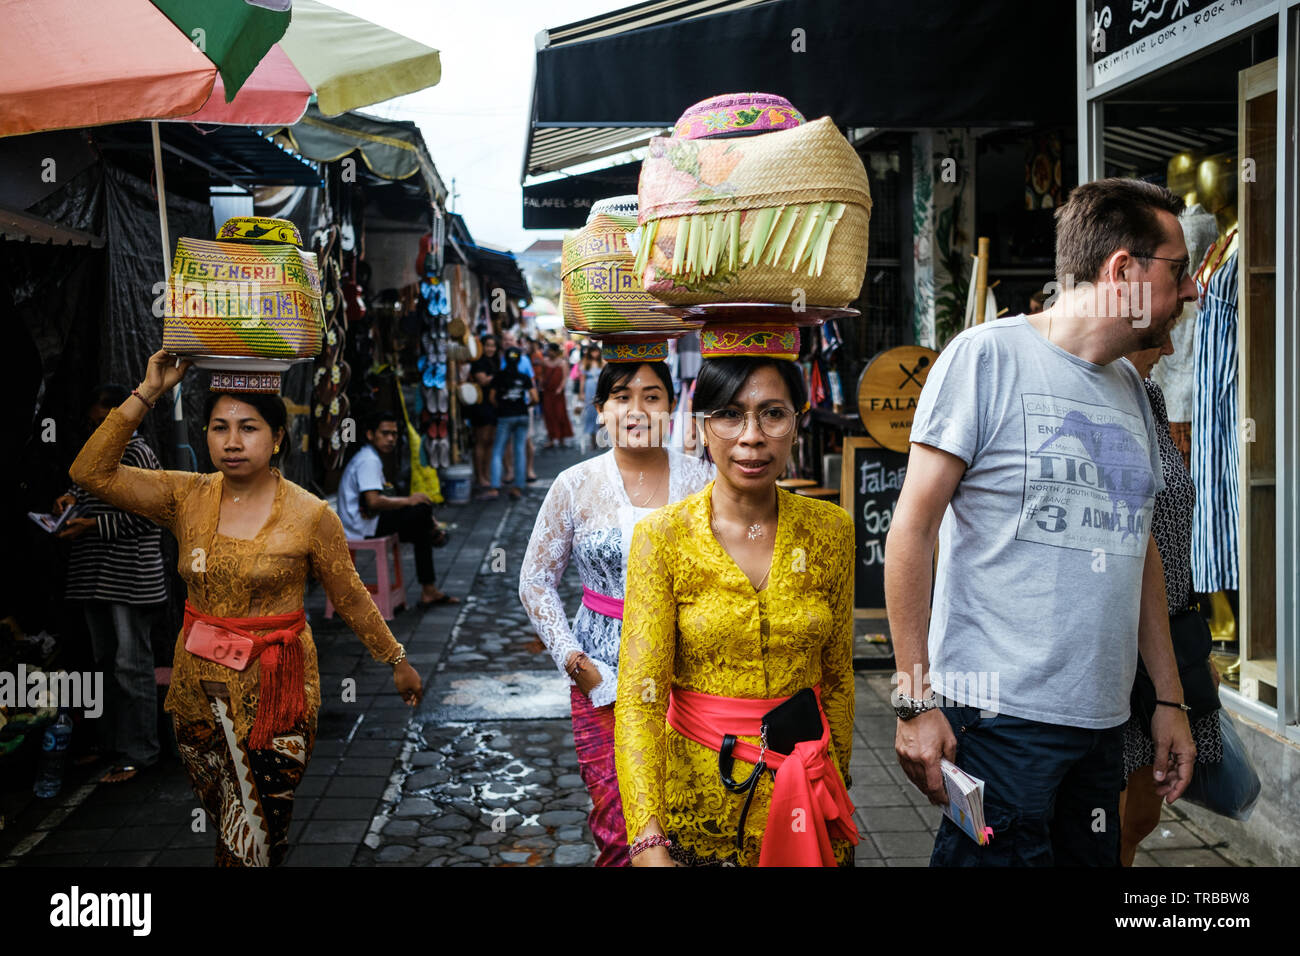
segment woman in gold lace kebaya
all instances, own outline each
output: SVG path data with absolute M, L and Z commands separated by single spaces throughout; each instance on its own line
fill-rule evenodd
M 343 619 L 358 635 L 376 660 L 392 665 L 395 687 L 409 706 L 419 703 L 422 684 L 354 570 L 339 517 L 323 501 L 283 477 L 270 463 L 285 437 L 285 409 L 279 396 L 213 393 L 207 400 L 208 453 L 219 471 L 210 474 L 135 469 L 118 464 L 123 447 L 148 410 L 182 379 L 190 364 L 161 351 L 151 356 L 145 381 L 109 416 L 85 445 L 71 468 L 72 479 L 101 499 L 152 520 L 173 533 L 179 543 L 179 570 L 188 587 L 184 628 L 178 640 L 166 709 L 173 714 L 182 761 L 217 833 L 216 862 L 220 867 L 277 865 L 285 857 L 294 790 L 303 776 L 313 745 L 321 691 L 315 649 L 301 603 L 308 573 L 316 575 Z
M 849 515 L 835 505 L 791 494 L 775 486 L 789 459 L 799 416 L 806 409 L 805 388 L 798 366 L 784 358 L 707 358 L 697 380 L 694 411 L 703 421 L 701 436 L 717 467 L 717 478 L 702 490 L 639 521 L 631 542 L 615 722 L 617 771 L 634 865 L 846 865 L 857 839 L 846 791 L 854 710 L 852 655 L 853 536 Z M 812 688 L 820 698 L 822 737 L 782 754 L 766 749 L 759 732 L 762 715 L 799 692 Z M 758 775 L 737 847 L 745 796 L 723 787 L 718 750 L 732 751 L 734 737 L 732 781 L 744 781 L 760 760 L 778 773 Z

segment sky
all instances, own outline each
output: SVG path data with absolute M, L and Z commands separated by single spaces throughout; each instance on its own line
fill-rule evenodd
M 521 251 L 538 238 L 560 238 L 562 231 L 523 230 L 520 178 L 529 112 L 536 33 L 629 5 L 633 0 L 422 0 L 325 0 L 329 5 L 371 21 L 441 51 L 442 82 L 432 88 L 360 110 L 373 115 L 414 121 L 419 125 L 442 180 L 458 194 L 447 199 L 450 209 L 463 215 L 474 240 Z

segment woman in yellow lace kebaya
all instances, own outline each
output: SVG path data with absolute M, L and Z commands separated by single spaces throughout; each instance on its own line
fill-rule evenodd
M 788 461 L 806 394 L 800 371 L 792 361 L 768 358 L 707 358 L 696 384 L 694 413 L 703 421 L 701 436 L 718 469 L 708 487 L 639 521 L 631 541 L 615 722 L 617 770 L 634 865 L 781 864 L 846 865 L 857 839 L 846 792 L 855 704 L 852 664 L 852 526 L 848 515 L 836 505 L 794 495 L 775 486 Z M 820 697 L 822 737 L 794 747 L 797 759 L 765 749 L 759 731 L 762 715 L 793 695 L 812 687 Z M 760 759 L 778 772 L 758 774 L 744 823 L 743 847 L 736 844 L 746 796 L 723 787 L 718 750 L 733 754 L 732 782 L 744 782 Z
M 339 518 L 325 502 L 285 478 L 270 463 L 285 435 L 286 410 L 278 395 L 210 394 L 206 411 L 208 451 L 219 471 L 209 474 L 121 467 L 122 449 L 147 411 L 182 378 L 190 362 L 175 366 L 168 352 L 152 355 L 145 381 L 107 418 L 82 449 L 71 469 L 72 480 L 99 498 L 151 520 L 172 532 L 179 544 L 179 571 L 188 588 L 184 627 L 176 645 L 172 680 L 165 706 L 173 715 L 182 761 L 218 835 L 215 863 L 226 866 L 262 866 L 279 864 L 285 853 L 294 791 L 305 770 L 314 743 L 320 688 L 315 648 L 302 606 L 308 572 L 316 576 L 342 617 L 376 658 L 392 666 L 397 691 L 412 707 L 421 699 L 421 683 L 354 570 Z

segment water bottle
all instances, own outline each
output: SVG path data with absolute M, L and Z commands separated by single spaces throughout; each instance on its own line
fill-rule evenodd
M 65 709 L 59 708 L 57 719 L 44 731 L 43 746 L 38 766 L 38 771 L 33 791 L 37 797 L 50 798 L 58 794 L 62 785 L 66 761 L 66 755 L 73 729 L 73 724 Z

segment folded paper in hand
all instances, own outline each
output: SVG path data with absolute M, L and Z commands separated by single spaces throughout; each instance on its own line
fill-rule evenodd
M 28 516 L 37 524 L 49 533 L 57 533 L 68 519 L 76 514 L 79 509 L 75 505 L 67 508 L 59 515 L 47 513 L 28 512 Z
M 944 814 L 981 846 L 986 846 L 993 836 L 992 828 L 985 825 L 983 799 L 985 782 L 968 774 L 946 759 L 941 759 L 941 766 L 948 802 L 944 809 Z

